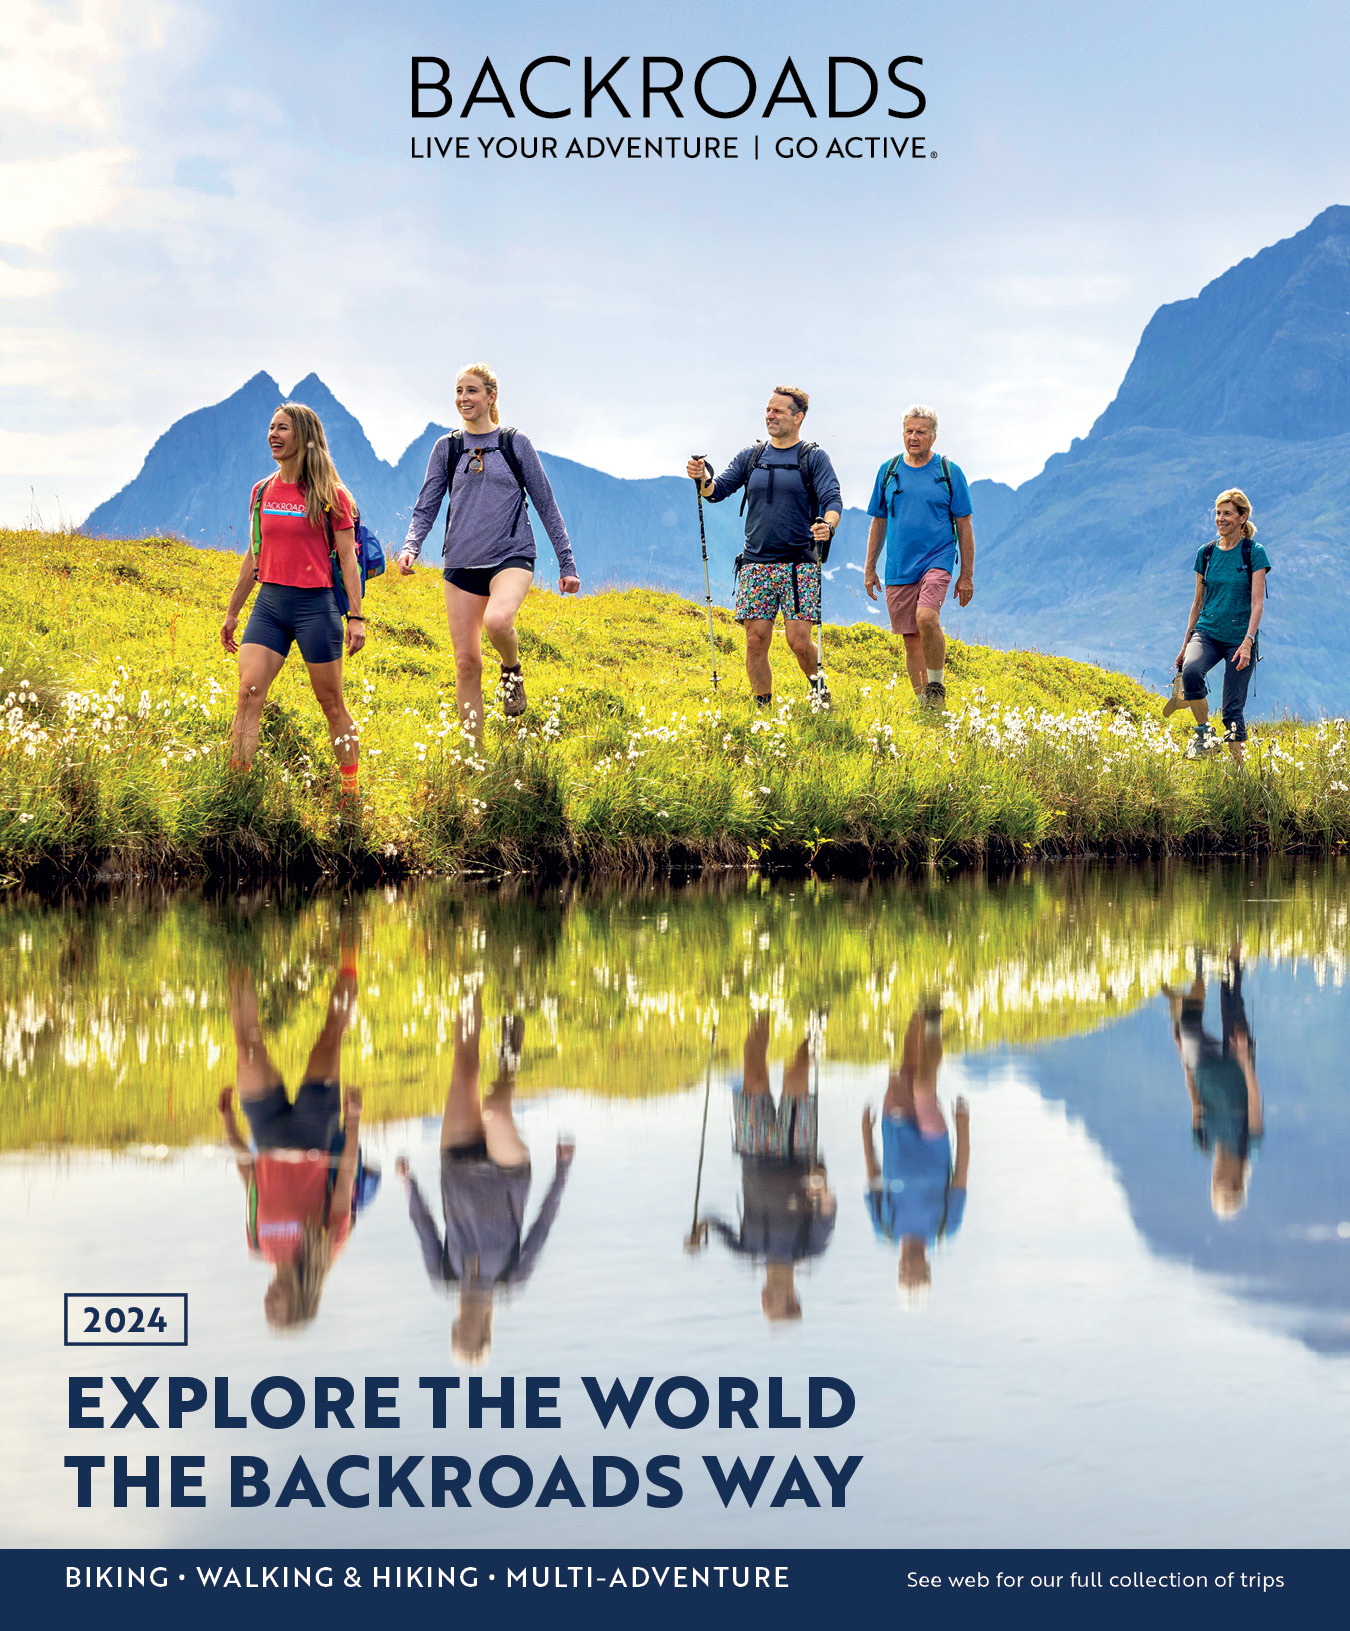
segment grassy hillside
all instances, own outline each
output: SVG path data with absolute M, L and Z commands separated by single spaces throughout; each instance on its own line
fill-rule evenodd
M 296 655 L 274 689 L 253 774 L 231 775 L 224 746 L 237 676 L 217 633 L 238 560 L 165 540 L 110 542 L 36 532 L 0 532 L 9 606 L 0 634 L 0 867 L 13 878 L 55 872 L 356 872 L 557 866 L 625 870 L 663 863 L 775 859 L 859 868 L 871 861 L 1123 849 L 1196 851 L 1338 846 L 1350 833 L 1350 772 L 1343 722 L 1257 731 L 1246 771 L 1183 761 L 1184 726 L 1163 727 L 1157 698 L 1122 676 L 1064 659 L 951 644 L 948 714 L 934 717 L 914 705 L 895 640 L 871 626 L 826 629 L 826 656 L 836 707 L 814 714 L 803 679 L 778 645 L 774 709 L 755 710 L 746 692 L 741 635 L 726 612 L 714 612 L 721 689 L 713 693 L 705 609 L 672 595 L 631 589 L 567 601 L 535 591 L 520 618 L 530 713 L 511 723 L 490 706 L 486 751 L 475 759 L 456 724 L 439 573 L 376 580 L 367 599 L 369 647 L 348 665 L 347 695 L 362 732 L 364 806 L 357 820 L 342 816 L 326 730 Z

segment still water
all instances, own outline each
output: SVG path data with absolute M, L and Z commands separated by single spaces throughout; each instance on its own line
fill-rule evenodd
M 144 900 L 0 908 L 0 1219 L 8 1407 L 0 1423 L 0 1521 L 8 1544 L 1346 1545 L 1345 1467 L 1350 1406 L 1350 1002 L 1345 987 L 1350 870 L 1339 862 L 1190 869 L 1036 871 L 1000 881 L 797 883 L 750 878 L 620 893 L 423 886 L 339 899 Z M 84 1337 L 91 1294 L 151 1312 L 158 1294 L 188 1294 L 188 1347 L 63 1347 L 65 1293 L 73 1341 Z M 110 1378 L 160 1376 L 146 1409 L 159 1426 L 69 1428 L 70 1374 L 101 1376 L 104 1423 L 125 1403 Z M 167 1424 L 169 1377 L 227 1378 L 237 1427 L 215 1428 L 210 1405 Z M 163 1505 L 111 1504 L 113 1457 L 163 1459 Z M 652 1384 L 632 1420 L 601 1425 L 582 1378 Z M 257 1382 L 293 1378 L 304 1408 L 294 1427 L 268 1428 L 248 1405 Z M 810 1428 L 810 1377 L 837 1378 L 855 1402 L 842 1426 Z M 203 1456 L 203 1507 L 170 1507 L 168 1456 Z M 316 1377 L 352 1381 L 351 1428 L 315 1425 Z M 269 1462 L 266 1504 L 230 1505 L 230 1456 Z M 495 1398 L 515 1378 L 516 1424 L 469 1426 L 470 1387 Z M 366 1424 L 362 1378 L 395 1378 L 397 1427 Z M 772 1456 L 754 1505 L 714 1487 L 739 1456 L 751 1472 Z M 526 1426 L 527 1377 L 557 1377 L 538 1409 L 561 1426 Z M 376 1465 L 423 1457 L 380 1506 Z M 518 1506 L 484 1499 L 479 1473 L 496 1456 L 498 1495 L 531 1485 Z M 104 1456 L 80 1509 L 70 1454 Z M 755 1401 L 720 1425 L 718 1378 L 737 1378 L 729 1402 Z M 607 1490 L 633 1498 L 597 1510 L 595 1477 Z M 856 1455 L 839 1507 L 830 1490 Z

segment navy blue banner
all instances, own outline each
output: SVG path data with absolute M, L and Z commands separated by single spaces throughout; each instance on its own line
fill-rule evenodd
M 1193 1624 L 1216 1614 L 1226 1626 L 1267 1626 L 1294 1614 L 1342 1612 L 1347 1565 L 1342 1551 L 1272 1551 L 706 1550 L 165 1550 L 18 1550 L 0 1554 L 1 1599 L 16 1624 L 33 1615 L 65 1626 L 237 1628 L 242 1613 L 258 1628 L 322 1616 L 325 1627 L 367 1628 L 386 1613 L 491 1609 L 493 1626 L 538 1624 L 541 1616 L 584 1616 L 588 1623 L 655 1626 L 744 1627 L 748 1616 L 780 1616 L 795 1625 L 805 1616 L 916 1615 L 943 1627 L 988 1626 L 993 1614 L 1035 1615 L 1039 1628 Z

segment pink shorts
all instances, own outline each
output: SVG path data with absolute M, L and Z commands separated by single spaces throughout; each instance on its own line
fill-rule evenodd
M 886 600 L 892 631 L 899 635 L 918 635 L 917 610 L 919 605 L 939 610 L 946 597 L 951 581 L 951 572 L 930 568 L 917 583 L 886 586 Z

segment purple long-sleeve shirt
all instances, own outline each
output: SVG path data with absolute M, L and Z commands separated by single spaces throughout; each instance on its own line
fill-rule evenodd
M 434 1285 L 446 1285 L 461 1282 L 481 1286 L 522 1284 L 530 1275 L 557 1216 L 570 1168 L 559 1164 L 532 1227 L 525 1233 L 524 1219 L 531 1174 L 528 1167 L 507 1172 L 485 1161 L 461 1163 L 442 1157 L 442 1201 L 447 1226 L 443 1238 L 414 1178 L 408 1187 L 409 1213 L 420 1241 L 424 1264 Z
M 450 494 L 442 565 L 468 569 L 490 568 L 511 557 L 536 558 L 536 546 L 524 497 L 500 447 L 500 429 L 482 435 L 466 432 L 452 484 L 449 480 L 449 435 L 435 442 L 404 544 L 417 558 L 449 486 Z M 515 431 L 513 447 L 528 494 L 558 556 L 560 577 L 578 576 L 566 527 L 537 453 L 523 432 Z M 475 449 L 484 450 L 481 473 L 472 457 Z

